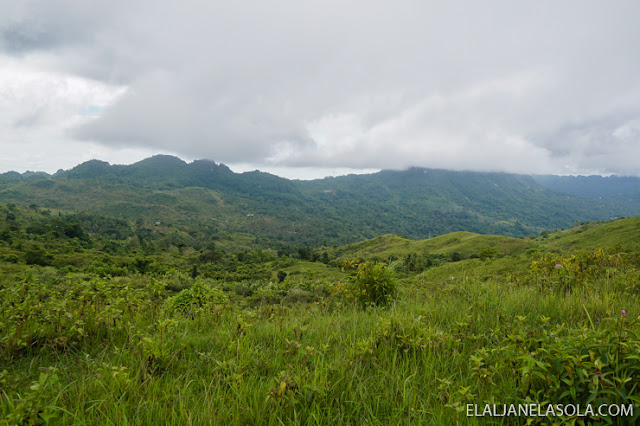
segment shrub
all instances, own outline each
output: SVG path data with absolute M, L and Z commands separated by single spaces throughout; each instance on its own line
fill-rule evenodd
M 31 383 L 28 390 L 18 397 L 16 401 L 9 401 L 10 411 L 8 415 L 4 420 L 0 420 L 4 424 L 27 424 L 38 425 L 50 422 L 59 416 L 59 409 L 50 402 L 55 400 L 60 391 L 60 385 L 56 367 L 50 367 L 44 369 L 40 374 L 38 380 Z
M 349 288 L 351 293 L 360 304 L 364 307 L 370 304 L 380 306 L 388 305 L 393 299 L 397 292 L 397 282 L 392 270 L 381 263 L 364 262 L 357 265 L 353 273 L 348 279 Z
M 461 253 L 457 251 L 455 251 L 450 254 L 452 263 L 453 262 L 457 262 L 463 260 L 463 257 Z
M 48 254 L 38 247 L 33 249 L 29 250 L 25 253 L 25 263 L 29 265 L 34 265 L 47 266 L 51 265 L 54 257 Z
M 17 255 L 13 254 L 9 254 L 4 257 L 4 261 L 10 263 L 14 263 L 14 264 L 19 262 L 19 259 Z
M 197 279 L 191 288 L 183 290 L 175 296 L 171 297 L 167 301 L 171 310 L 177 313 L 194 316 L 198 313 L 215 307 L 226 302 L 229 298 L 219 288 L 206 285 L 202 280 Z
M 480 259 L 483 260 L 488 260 L 496 258 L 502 257 L 503 253 L 495 247 L 488 246 L 484 248 L 478 253 Z

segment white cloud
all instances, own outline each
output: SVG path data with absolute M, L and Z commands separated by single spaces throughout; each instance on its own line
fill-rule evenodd
M 95 146 L 68 139 L 68 131 L 95 118 L 96 112 L 110 105 L 124 93 L 126 88 L 106 84 L 81 77 L 63 73 L 45 70 L 39 66 L 37 57 L 24 57 L 19 60 L 0 55 L 0 130 L 2 136 L 0 144 L 3 154 L 0 160 L 0 170 L 52 170 L 54 161 L 63 166 L 71 167 L 90 153 L 98 154 L 105 151 L 104 146 L 97 151 Z
M 323 164 L 339 166 L 390 168 L 405 168 L 411 166 L 439 167 L 453 169 L 500 170 L 525 173 L 551 171 L 554 163 L 546 149 L 535 145 L 519 133 L 521 124 L 515 111 L 529 108 L 539 90 L 545 90 L 545 82 L 535 72 L 487 82 L 446 95 L 437 93 L 367 126 L 357 113 L 325 116 L 309 124 L 308 129 L 315 144 L 307 149 L 298 149 L 288 146 L 270 159 L 273 163 L 305 165 Z M 494 114 L 495 108 L 506 112 L 503 116 Z
M 610 3 L 578 0 L 551 4 L 489 0 L 481 2 L 383 1 L 230 2 L 125 1 L 33 0 L 19 3 L 0 0 L 5 15 L 0 18 L 0 52 L 13 63 L 9 69 L 25 67 L 40 77 L 18 84 L 14 71 L 10 85 L 20 85 L 21 100 L 7 98 L 0 108 L 9 112 L 0 124 L 2 145 L 14 141 L 56 140 L 61 147 L 100 146 L 112 154 L 134 146 L 142 152 L 174 152 L 186 158 L 207 158 L 228 163 L 274 168 L 299 167 L 363 169 L 415 166 L 520 172 L 561 173 L 599 170 L 640 175 L 635 158 L 640 158 L 637 124 L 640 119 L 640 58 L 636 53 L 640 30 L 635 18 L 640 15 L 640 3 L 629 1 Z

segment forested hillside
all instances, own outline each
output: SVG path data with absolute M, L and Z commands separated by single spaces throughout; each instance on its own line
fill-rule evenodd
M 224 165 L 204 160 L 187 163 L 172 156 L 156 156 L 129 166 L 112 165 L 95 159 L 67 171 L 60 171 L 53 176 L 37 173 L 0 175 L 0 200 L 26 206 L 35 206 L 85 214 L 97 214 L 122 220 L 135 220 L 140 228 L 159 226 L 169 229 L 203 228 L 220 237 L 230 239 L 249 235 L 265 247 L 276 247 L 342 244 L 389 233 L 400 234 L 416 239 L 459 231 L 516 236 L 528 236 L 546 230 L 566 228 L 575 223 L 640 214 L 640 204 L 627 196 L 603 201 L 559 193 L 543 188 L 530 176 L 496 173 L 458 172 L 415 168 L 404 171 L 387 171 L 366 175 L 353 175 L 309 181 L 289 180 L 262 172 L 234 173 Z

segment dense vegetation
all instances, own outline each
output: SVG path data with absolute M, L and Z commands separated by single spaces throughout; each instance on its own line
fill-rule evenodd
M 634 404 L 634 417 L 535 417 L 532 422 L 633 424 L 640 413 L 640 354 L 638 296 L 640 289 L 640 218 L 621 219 L 606 223 L 586 223 L 570 229 L 523 239 L 458 232 L 420 241 L 391 234 L 344 246 L 284 246 L 271 248 L 252 237 L 225 233 L 216 226 L 197 228 L 176 222 L 170 226 L 129 218 L 5 204 L 0 206 L 0 424 L 330 424 L 477 424 L 493 420 L 505 424 L 525 424 L 527 419 L 515 417 L 485 419 L 466 416 L 466 404 L 614 404 Z
M 604 200 L 575 197 L 545 189 L 529 176 L 494 173 L 457 172 L 415 168 L 404 171 L 384 171 L 369 175 L 354 175 L 310 181 L 293 181 L 258 172 L 236 174 L 222 164 L 201 160 L 188 164 L 175 157 L 156 156 L 129 166 L 118 166 L 94 160 L 54 175 L 9 173 L 0 175 L 0 201 L 118 218 L 125 221 L 136 220 L 138 227 L 153 228 L 157 222 L 164 228 L 199 234 L 202 228 L 230 244 L 249 239 L 264 248 L 273 248 L 345 244 L 385 234 L 401 234 L 417 240 L 458 231 L 515 236 L 536 235 L 545 230 L 568 228 L 576 223 L 640 214 L 637 197 L 627 196 Z M 625 188 L 630 190 L 635 182 L 629 181 Z

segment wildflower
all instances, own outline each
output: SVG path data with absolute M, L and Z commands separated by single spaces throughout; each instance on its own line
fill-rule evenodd
M 621 314 L 623 317 L 627 315 L 627 314 L 626 310 L 622 309 L 621 312 Z
M 555 268 L 563 268 L 563 265 L 561 264 L 557 264 L 556 263 Z

